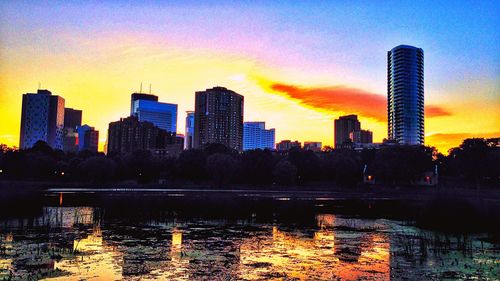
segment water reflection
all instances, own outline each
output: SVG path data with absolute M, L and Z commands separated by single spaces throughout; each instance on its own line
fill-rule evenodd
M 328 214 L 319 214 L 312 218 L 313 223 L 303 224 L 282 223 L 276 220 L 268 222 L 257 222 L 258 216 L 254 213 L 247 219 L 230 220 L 178 219 L 167 213 L 163 216 L 131 222 L 126 217 L 106 219 L 106 210 L 90 207 L 45 207 L 37 218 L 2 221 L 0 225 L 0 280 L 14 278 L 50 278 L 54 280 L 77 280 L 160 279 L 173 280 L 216 279 L 277 280 L 283 279 L 314 280 L 357 280 L 361 279 L 384 280 L 404 276 L 422 276 L 427 279 L 440 279 L 450 274 L 448 264 L 454 262 L 460 252 L 450 244 L 450 250 L 437 256 L 426 255 L 426 259 L 422 261 L 422 249 L 415 246 L 414 257 L 408 251 L 408 236 L 416 238 L 421 230 L 390 221 L 346 218 Z M 498 251 L 494 246 L 481 244 L 481 249 L 474 248 L 478 240 L 474 240 L 471 253 L 460 257 L 460 265 L 452 266 L 460 278 L 498 276 Z

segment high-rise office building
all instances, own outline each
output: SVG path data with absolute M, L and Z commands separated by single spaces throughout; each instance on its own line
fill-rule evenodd
M 244 97 L 235 92 L 222 87 L 215 87 L 204 91 L 196 92 L 195 101 L 195 119 L 194 142 L 194 148 L 201 148 L 207 144 L 216 143 L 223 144 L 229 148 L 241 151 L 243 147 L 243 119 Z
M 159 128 L 150 122 L 140 122 L 137 117 L 133 116 L 122 118 L 119 121 L 111 122 L 108 129 L 107 153 L 128 153 L 137 150 L 148 150 L 152 151 L 165 150 L 170 150 L 175 148 L 175 150 L 181 152 L 183 145 L 182 138 L 177 138 L 175 134 Z M 161 156 L 165 156 L 163 152 Z
M 411 145 L 420 145 L 424 144 L 424 59 L 423 50 L 412 46 L 400 45 L 388 52 L 388 134 L 388 139 L 393 140 L 400 144 Z
M 310 150 L 316 152 L 320 152 L 322 149 L 322 142 L 314 142 L 306 141 L 308 142 L 304 142 L 304 150 Z
M 275 145 L 275 129 L 265 129 L 265 122 L 244 122 L 243 127 L 243 150 L 260 149 L 274 149 Z
M 138 118 L 134 116 L 132 116 L 125 118 L 121 118 L 120 121 L 110 122 L 108 130 L 108 142 L 107 153 L 125 153 L 132 152 L 136 150 L 141 150 L 154 149 L 158 146 L 156 144 L 157 142 L 156 137 L 157 137 L 159 128 L 155 126 L 150 122 L 139 122 Z
M 95 130 L 95 128 L 88 125 L 78 126 L 78 141 L 79 151 L 88 150 L 92 152 L 96 152 L 98 151 L 98 147 L 99 131 Z
M 185 132 L 185 136 L 184 140 L 185 148 L 186 150 L 191 149 L 193 148 L 193 144 L 194 138 L 193 140 L 194 134 L 194 121 L 195 115 L 194 111 L 187 111 Z
M 77 127 L 81 126 L 82 114 L 82 110 L 78 110 L 70 108 L 64 108 L 64 130 L 63 151 L 68 152 L 77 152 L 79 148 L 78 147 L 78 136 Z
M 79 126 L 81 126 L 82 116 L 82 110 L 79 110 L 71 108 L 64 108 L 64 128 L 72 128 L 76 129 Z
M 353 143 L 364 143 L 362 144 L 372 143 L 373 141 L 373 134 L 371 131 L 367 130 L 358 130 L 350 133 L 350 138 Z
M 141 123 L 145 121 L 153 123 L 156 126 L 168 132 L 176 133 L 177 125 L 177 104 L 172 104 L 149 100 L 138 99 L 133 102 L 133 112 L 132 116 L 136 116 Z
M 334 121 L 335 139 L 334 144 L 335 142 L 335 148 L 339 148 L 343 143 L 351 141 L 350 136 L 351 132 L 360 130 L 361 125 L 357 118 L 357 115 L 349 115 L 345 116 L 342 116 Z
M 301 142 L 297 141 L 286 140 L 282 140 L 282 141 L 276 144 L 276 150 L 279 151 L 287 151 L 293 148 L 298 148 L 300 149 L 302 145 Z
M 135 111 L 134 104 L 135 106 L 135 101 L 139 100 L 158 101 L 158 97 L 156 95 L 141 93 L 133 93 L 131 96 L 131 100 L 130 115 L 133 116 Z
M 47 90 L 38 90 L 37 93 L 27 93 L 23 95 L 20 136 L 20 148 L 23 149 L 31 148 L 38 140 L 44 141 L 54 149 L 63 149 L 64 106 L 65 102 L 64 98 L 53 94 Z

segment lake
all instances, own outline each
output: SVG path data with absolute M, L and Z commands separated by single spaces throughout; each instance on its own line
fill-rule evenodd
M 207 194 L 195 195 L 178 192 L 163 194 L 152 193 L 118 194 L 72 193 L 52 192 L 47 194 L 35 204 L 14 208 L 0 217 L 0 280 L 36 279 L 65 280 L 266 280 L 357 280 L 420 279 L 424 280 L 465 279 L 497 280 L 500 275 L 500 245 L 492 243 L 487 234 L 445 234 L 417 228 L 411 221 L 370 215 L 370 210 L 391 202 L 374 201 L 352 202 L 322 195 L 290 196 L 283 194 L 249 194 L 245 192 L 235 194 Z

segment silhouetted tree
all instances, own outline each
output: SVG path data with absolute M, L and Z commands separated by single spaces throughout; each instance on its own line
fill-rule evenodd
M 176 175 L 176 165 L 177 159 L 173 157 L 167 157 L 169 158 L 165 158 L 160 161 L 160 177 L 166 179 L 174 179 Z
M 285 159 L 281 159 L 276 165 L 273 172 L 274 179 L 277 184 L 282 185 L 291 185 L 295 183 L 297 176 L 297 168 L 289 161 Z
M 53 151 L 53 150 L 46 142 L 39 140 L 29 149 L 28 150 L 28 151 L 33 152 L 39 152 L 43 153 L 47 155 L 52 155 Z
M 206 178 L 206 156 L 203 150 L 196 149 L 191 149 L 182 152 L 177 160 L 177 174 L 179 178 L 184 179 L 192 180 L 197 182 L 202 180 Z
M 320 164 L 318 156 L 314 152 L 310 150 L 304 150 L 297 148 L 291 148 L 288 155 L 288 160 L 297 168 L 297 172 L 298 180 L 301 183 L 309 181 L 318 180 L 320 176 Z
M 149 182 L 153 179 L 159 177 L 159 164 L 152 154 L 150 150 L 137 150 L 125 156 L 125 162 L 127 169 L 129 177 L 136 179 L 141 183 L 145 183 Z
M 326 153 L 330 153 L 334 151 L 334 148 L 331 146 L 324 146 L 322 150 L 322 151 Z
M 418 146 L 395 146 L 382 149 L 376 153 L 372 168 L 375 174 L 376 179 L 386 182 L 395 183 L 409 183 L 415 180 L 422 175 L 423 172 L 432 171 L 433 167 L 433 156 L 434 152 L 433 148 Z
M 247 183 L 256 184 L 267 184 L 272 183 L 273 177 L 274 159 L 272 153 L 268 150 L 263 150 L 258 149 L 254 150 L 246 151 L 241 155 L 241 167 L 242 181 Z
M 227 154 L 219 153 L 214 153 L 207 158 L 206 169 L 209 176 L 218 186 L 230 183 L 234 176 L 237 169 L 237 161 L 231 156 Z
M 334 181 L 336 184 L 344 186 L 352 186 L 357 184 L 362 178 L 362 167 L 358 160 L 355 152 L 350 150 L 340 150 L 322 156 L 321 160 L 322 166 L 321 164 L 324 179 Z
M 87 181 L 94 183 L 100 183 L 110 181 L 114 178 L 114 175 L 116 166 L 114 162 L 110 159 L 103 157 L 96 156 L 85 159 L 79 166 L 80 172 L 81 177 L 82 175 L 82 180 Z
M 212 143 L 205 145 L 203 149 L 207 156 L 209 156 L 216 153 L 225 154 L 236 154 L 237 152 L 229 148 L 223 144 L 217 143 Z
M 458 147 L 450 150 L 446 167 L 450 173 L 459 176 L 463 176 L 466 180 L 475 182 L 478 184 L 481 179 L 488 178 L 498 178 L 500 175 L 500 148 L 496 146 L 494 139 L 488 140 L 477 138 L 465 139 L 462 144 Z

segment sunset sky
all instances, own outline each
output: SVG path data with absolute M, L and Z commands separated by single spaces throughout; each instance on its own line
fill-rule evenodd
M 37 91 L 38 84 L 65 98 L 66 106 L 83 110 L 83 123 L 96 127 L 100 132 L 100 149 L 106 141 L 108 123 L 127 116 L 130 110 L 130 95 L 143 83 L 143 91 L 148 92 L 150 83 L 160 101 L 179 104 L 178 125 L 179 133 L 184 133 L 186 111 L 194 108 L 194 92 L 215 86 L 224 86 L 245 96 L 245 121 L 265 121 L 268 128 L 276 128 L 276 140 L 322 141 L 324 145 L 333 145 L 333 120 L 343 114 L 359 114 L 362 128 L 374 131 L 374 141 L 378 142 L 387 136 L 386 98 L 387 86 L 387 51 L 400 44 L 417 46 L 424 50 L 426 118 L 425 123 L 426 143 L 444 152 L 468 137 L 500 137 L 500 6 L 498 1 L 416 1 L 340 1 L 206 1 L 134 1 L 0 1 L 0 143 L 19 146 L 19 137 L 22 93 Z

